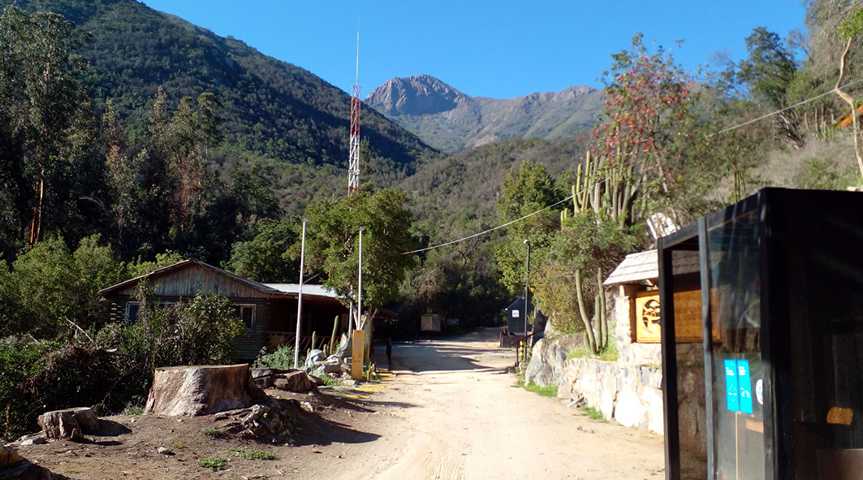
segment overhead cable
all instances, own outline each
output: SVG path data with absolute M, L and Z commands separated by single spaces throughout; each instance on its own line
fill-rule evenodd
M 569 195 L 569 196 L 558 201 L 552 204 L 523 216 L 507 222 L 471 235 L 457 239 L 419 249 L 401 253 L 404 255 L 419 253 L 446 246 L 458 243 L 487 234 L 500 229 L 504 228 L 550 209 L 572 199 L 575 195 Z
M 839 87 L 835 87 L 827 91 L 778 110 L 766 114 L 742 123 L 722 129 L 708 137 L 709 138 L 750 125 L 801 106 L 807 104 L 834 93 L 841 88 Z M 841 86 L 842 89 L 854 86 L 863 82 L 863 79 L 858 79 Z
M 836 87 L 824 92 L 791 105 L 736 125 L 731 126 L 720 130 L 710 135 L 708 139 L 755 123 L 812 102 L 834 93 L 841 88 L 845 89 L 860 84 L 863 79 L 859 79 L 847 83 L 840 87 Z M 468 236 L 442 243 L 415 250 L 404 252 L 401 254 L 406 255 L 424 252 L 438 248 L 455 244 L 471 239 L 488 234 L 492 232 L 509 226 L 524 220 L 563 203 L 573 198 L 573 194 L 552 204 L 523 216 L 505 223 L 473 234 Z

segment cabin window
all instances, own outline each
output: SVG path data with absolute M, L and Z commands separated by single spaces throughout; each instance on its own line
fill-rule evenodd
M 236 316 L 242 321 L 246 329 L 251 329 L 254 327 L 255 313 L 255 305 L 235 305 L 234 307 Z
M 128 302 L 126 305 L 125 320 L 129 323 L 133 323 L 137 321 L 140 308 L 140 302 Z

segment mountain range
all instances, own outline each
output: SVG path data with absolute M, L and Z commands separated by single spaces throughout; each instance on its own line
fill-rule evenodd
M 584 86 L 573 86 L 558 92 L 536 93 L 509 99 L 498 99 L 470 96 L 430 75 L 392 78 L 374 90 L 365 101 L 368 105 L 385 115 L 435 148 L 445 152 L 455 152 L 505 139 L 524 138 L 535 138 L 551 140 L 567 138 L 592 127 L 602 107 L 602 91 Z

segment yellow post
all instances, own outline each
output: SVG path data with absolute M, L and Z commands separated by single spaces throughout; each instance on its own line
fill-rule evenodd
M 363 365 L 365 345 L 364 338 L 364 332 L 361 330 L 355 330 L 353 333 L 351 349 L 352 356 L 351 375 L 354 380 L 359 380 L 363 379 Z

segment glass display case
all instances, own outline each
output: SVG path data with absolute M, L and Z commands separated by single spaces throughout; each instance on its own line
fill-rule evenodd
M 674 480 L 863 479 L 863 290 L 863 193 L 848 192 L 765 189 L 735 205 L 705 217 L 658 241 L 665 423 L 666 477 Z

